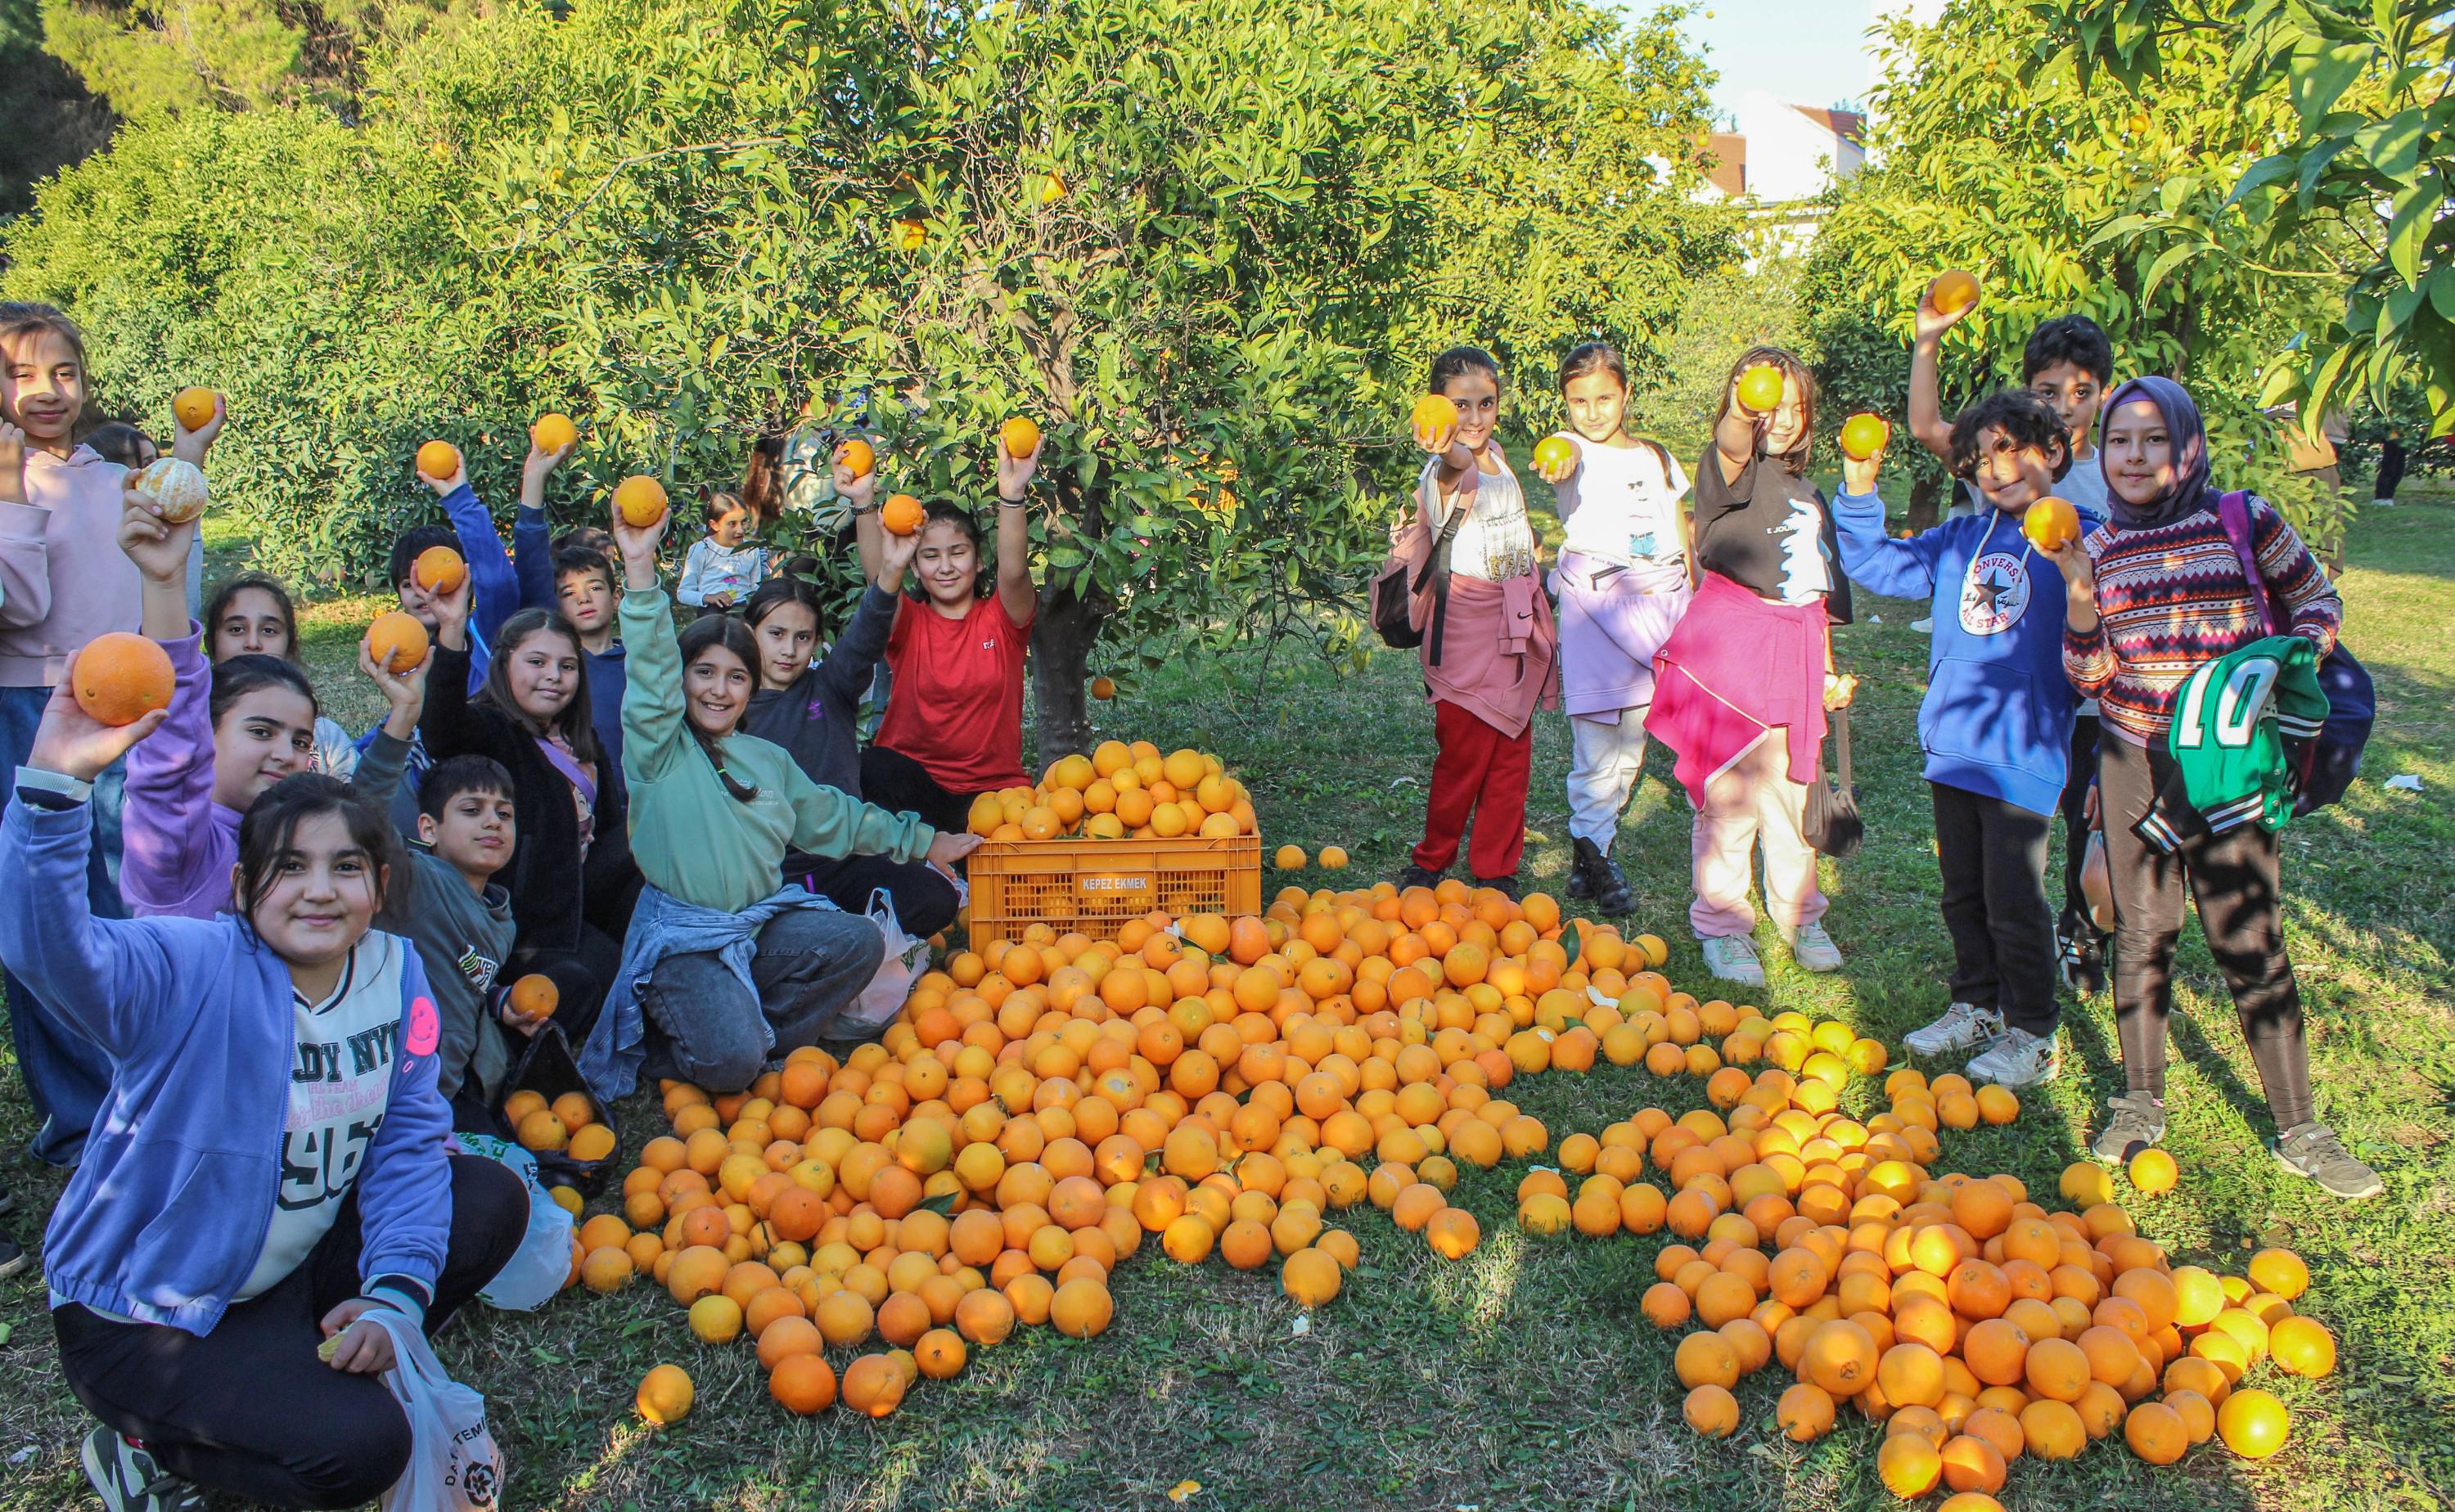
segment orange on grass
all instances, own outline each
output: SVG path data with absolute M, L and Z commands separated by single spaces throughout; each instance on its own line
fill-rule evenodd
M 891 534 L 899 535 L 911 535 L 920 529 L 925 518 L 925 510 L 921 500 L 908 494 L 899 493 L 890 495 L 880 508 L 881 526 Z
M 2082 1421 L 2073 1405 L 2048 1398 L 2030 1401 L 2019 1414 L 2026 1453 L 2047 1460 L 2067 1460 L 2075 1457 L 2085 1447 L 2089 1440 Z
M 2172 1190 L 2179 1180 L 2179 1168 L 2171 1153 L 2150 1146 L 2133 1156 L 2128 1166 L 2128 1175 L 2135 1189 L 2142 1194 L 2155 1195 Z
M 818 1355 L 823 1347 L 823 1339 L 814 1325 L 797 1314 L 775 1317 L 757 1335 L 756 1350 L 761 1364 L 772 1371 L 781 1362 L 797 1355 Z
M 1690 1334 L 1681 1340 L 1674 1354 L 1674 1372 L 1681 1384 L 1691 1388 L 1709 1382 L 1728 1388 L 1735 1384 L 1740 1372 L 1737 1356 L 1730 1342 L 1715 1332 L 1701 1331 Z
M 1106 1286 L 1098 1280 L 1079 1277 L 1057 1287 L 1050 1305 L 1049 1320 L 1059 1332 L 1073 1338 L 1087 1338 L 1098 1334 L 1107 1326 L 1113 1316 L 1113 1300 Z
M 742 1308 L 731 1299 L 719 1293 L 704 1296 L 690 1305 L 687 1323 L 695 1336 L 707 1342 L 720 1344 L 739 1336 L 742 1329 Z
M 2257 1289 L 2266 1291 L 2290 1301 L 2297 1300 L 2309 1287 L 2310 1278 L 2306 1264 L 2293 1251 L 2272 1247 L 2256 1252 L 2247 1268 L 2248 1279 Z
M 939 1327 L 925 1332 L 912 1348 L 915 1361 L 922 1374 L 933 1380 L 948 1380 L 960 1373 L 967 1360 L 967 1348 L 963 1339 L 952 1329 Z
M 149 637 L 129 633 L 110 632 L 95 637 L 75 655 L 71 677 L 73 696 L 80 708 L 98 723 L 114 727 L 130 725 L 152 711 L 169 707 L 174 683 L 170 658 L 162 647 Z
M 2125 1441 L 2141 1461 L 2156 1466 L 2177 1462 L 2190 1446 L 2189 1430 L 2181 1414 L 2174 1408 L 2158 1401 L 2142 1401 L 2131 1407 L 2124 1423 Z
M 772 1398 L 789 1411 L 801 1416 L 811 1416 L 833 1404 L 837 1398 L 838 1382 L 835 1371 L 823 1358 L 814 1353 L 798 1353 L 781 1360 L 770 1371 L 768 1388 Z
M 1343 1284 L 1343 1269 L 1338 1260 L 1322 1248 L 1307 1247 L 1288 1256 L 1282 1266 L 1281 1288 L 1290 1300 L 1307 1308 L 1322 1306 L 1336 1298 Z
M 644 1420 L 658 1426 L 666 1426 L 682 1420 L 690 1412 L 695 1390 L 690 1378 L 680 1367 L 671 1364 L 660 1364 L 648 1371 L 639 1383 L 635 1398 L 636 1409 Z
M 1785 1390 L 1776 1406 L 1776 1422 L 1787 1438 L 1799 1442 L 1810 1441 L 1831 1431 L 1835 1424 L 1836 1405 L 1832 1395 L 1811 1382 L 1799 1382 Z
M 1008 419 L 1001 426 L 999 433 L 1002 448 L 1009 457 L 1020 459 L 1031 455 L 1041 445 L 1041 432 L 1036 422 L 1025 416 L 1016 416 Z
M 449 479 L 462 469 L 461 453 L 450 443 L 437 439 L 424 442 L 416 453 L 416 469 L 421 475 L 436 480 Z
M 660 481 L 645 474 L 634 474 L 623 479 L 613 491 L 612 502 L 616 511 L 624 522 L 634 528 L 644 529 L 663 519 L 667 512 L 667 493 Z
M 2024 1378 L 2031 1394 L 2065 1401 L 2078 1401 L 2093 1379 L 2089 1357 L 2078 1344 L 2059 1338 L 2038 1340 L 2028 1349 L 2024 1363 Z
M 1694 1432 L 1709 1438 L 1727 1438 L 1737 1429 L 1739 1418 L 1739 1409 L 1735 1398 L 1726 1387 L 1711 1382 L 1697 1385 L 1688 1393 L 1683 1405 L 1683 1418 Z
M 2217 1434 L 2231 1451 L 2245 1459 L 2263 1460 L 2280 1450 L 2290 1433 L 2289 1414 L 2283 1403 L 2269 1392 L 2251 1387 L 2234 1390 L 2217 1409 Z
M 2311 1379 L 2323 1378 L 2334 1371 L 2339 1350 L 2333 1335 L 2316 1320 L 2301 1316 L 2287 1316 L 2278 1320 L 2271 1330 L 2268 1342 L 2270 1355 L 2279 1367 L 2287 1373 Z
M 1877 1473 L 1885 1487 L 1901 1500 L 1910 1500 L 1924 1496 L 1940 1482 L 1943 1471 L 1942 1452 L 1923 1433 L 1906 1432 L 1886 1438 L 1877 1454 Z
M 1948 1440 L 1939 1451 L 1943 1482 L 1955 1491 L 1973 1491 L 1990 1494 L 2002 1488 L 2006 1474 L 2004 1458 L 1997 1446 L 1983 1438 L 1966 1432 Z
M 873 1353 L 857 1358 L 844 1370 L 841 1383 L 842 1401 L 849 1410 L 880 1420 L 892 1414 L 901 1403 L 907 1384 L 900 1365 L 884 1353 Z
M 580 1280 L 590 1291 L 608 1295 L 629 1283 L 635 1274 L 635 1267 L 626 1249 L 612 1244 L 589 1250 L 580 1265 Z
M 1342 846 L 1330 845 L 1322 847 L 1317 857 L 1317 864 L 1324 870 L 1342 870 L 1349 862 L 1348 853 Z
M 1808 1378 L 1836 1397 L 1855 1396 L 1875 1379 L 1879 1358 L 1873 1336 L 1863 1327 L 1847 1320 L 1837 1320 L 1821 1324 L 1808 1339 L 1801 1367 Z

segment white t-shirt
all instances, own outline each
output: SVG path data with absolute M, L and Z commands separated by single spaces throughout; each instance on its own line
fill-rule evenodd
M 384 1119 L 398 1044 L 406 950 L 401 939 L 371 930 L 353 950 L 335 993 L 314 1004 L 294 991 L 294 1050 L 274 1212 L 254 1267 L 233 1300 L 245 1301 L 268 1290 L 294 1271 L 334 1224 L 343 1200 L 355 1187 L 363 1159 Z
M 1650 446 L 1617 448 L 1564 437 L 1579 449 L 1579 470 L 1554 488 L 1558 511 L 1565 527 L 1564 550 L 1632 569 L 1638 582 L 1649 592 L 1671 591 L 1686 584 L 1689 575 L 1678 502 L 1691 485 L 1677 463 Z
M 1491 582 L 1509 581 L 1533 572 L 1535 542 L 1519 482 L 1504 461 L 1498 474 L 1476 472 L 1474 492 L 1457 495 L 1456 502 L 1469 506 L 1469 514 L 1457 530 L 1451 546 L 1451 571 L 1457 575 Z M 1426 517 L 1436 537 L 1447 520 L 1438 485 L 1439 458 L 1428 460 L 1418 487 L 1428 505 Z

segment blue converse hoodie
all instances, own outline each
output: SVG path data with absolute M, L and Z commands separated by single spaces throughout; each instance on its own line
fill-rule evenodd
M 1978 514 L 1949 520 L 1905 540 L 1887 536 L 1881 496 L 1840 494 L 1832 504 L 1842 565 L 1851 581 L 1884 596 L 1933 600 L 1928 692 L 1920 706 L 1917 725 L 1927 779 L 2000 799 L 2036 814 L 2052 816 L 2066 780 L 2071 738 L 2080 699 L 2061 667 L 2063 581 L 2058 569 L 2026 541 L 2019 515 L 1990 508 Z M 2083 511 L 2083 534 L 2102 520 Z

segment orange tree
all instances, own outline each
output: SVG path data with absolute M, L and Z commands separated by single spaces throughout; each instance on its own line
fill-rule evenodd
M 1708 78 L 1666 11 L 1633 24 L 1572 0 L 1512 8 L 1435 8 L 1410 0 L 1324 0 L 1264 10 L 1225 0 L 1049 0 L 980 9 L 771 1 L 586 0 L 424 14 L 367 50 L 349 118 L 309 102 L 150 117 L 53 187 L 10 239 L 9 292 L 62 299 L 89 323 L 110 396 L 155 412 L 180 382 L 218 382 L 240 417 L 226 464 L 285 568 L 360 567 L 424 501 L 408 484 L 407 450 L 428 433 L 459 441 L 487 497 L 511 494 L 525 418 L 549 406 L 578 416 L 589 434 L 558 488 L 599 494 L 626 471 L 655 470 L 679 484 L 738 477 L 746 440 L 818 404 L 863 393 L 890 487 L 984 506 L 997 421 L 1027 413 L 1049 433 L 1032 538 L 1043 585 L 1033 650 L 1042 752 L 1081 746 L 1086 668 L 1131 673 L 1194 647 L 1293 630 L 1343 650 L 1389 509 L 1411 471 L 1394 416 L 1434 347 L 1471 338 L 1538 369 L 1567 342 L 1599 331 L 1643 353 L 1677 312 L 1692 270 L 1728 257 L 1723 221 L 1687 200 Z
M 2341 260 L 2356 243 L 2342 228 L 2319 227 L 2302 243 L 2252 256 L 2252 233 L 2223 211 L 2236 171 L 2292 127 L 2292 107 L 2280 91 L 2242 93 L 2227 82 L 2222 37 L 2178 33 L 2165 75 L 2145 97 L 2082 81 L 2048 39 L 2006 50 L 1998 39 L 2038 35 L 2027 0 L 1952 0 L 1932 27 L 1896 19 L 1885 33 L 1885 73 L 1873 93 L 1870 167 L 1840 189 L 1811 256 L 1803 293 L 1836 422 L 1854 408 L 1903 413 L 1912 314 L 1926 281 L 1948 266 L 1978 272 L 1985 285 L 1984 305 L 1944 343 L 1945 413 L 1995 384 L 2017 383 L 2026 334 L 2042 320 L 2076 311 L 2099 320 L 2114 341 L 2119 373 L 2165 373 L 2189 386 L 2207 415 L 2217 454 L 2249 460 L 2228 476 L 2273 497 L 2323 547 L 2341 540 L 2342 515 L 2283 472 L 2283 446 L 2257 408 L 2279 353 L 2342 295 Z M 1942 473 L 1917 447 L 1895 449 L 1918 481 L 1917 503 L 1932 501 Z M 2152 215 L 2196 228 L 2191 237 L 2141 234 Z

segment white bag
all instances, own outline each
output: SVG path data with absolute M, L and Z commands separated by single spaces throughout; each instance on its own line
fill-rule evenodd
M 380 1306 L 361 1316 L 381 1325 L 392 1339 L 396 1362 L 382 1378 L 403 1406 L 414 1441 L 407 1469 L 380 1500 L 381 1512 L 490 1512 L 500 1504 L 505 1462 L 486 1421 L 484 1399 L 477 1392 L 448 1378 L 418 1325 L 401 1311 Z
M 451 1143 L 462 1152 L 497 1161 L 520 1176 L 530 1203 L 527 1227 L 517 1251 L 477 1294 L 479 1300 L 499 1310 L 534 1311 L 558 1294 L 570 1273 L 574 1218 L 544 1192 L 535 1156 L 518 1145 L 489 1136 L 455 1133 Z
M 845 1007 L 828 1037 L 859 1039 L 882 1029 L 895 1018 L 909 996 L 910 984 L 927 966 L 929 944 L 926 939 L 910 937 L 902 928 L 888 892 L 883 888 L 873 890 L 866 915 L 880 930 L 885 941 L 884 955 L 875 976 L 853 1003 Z

